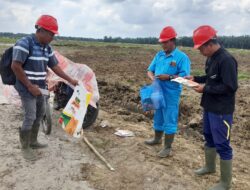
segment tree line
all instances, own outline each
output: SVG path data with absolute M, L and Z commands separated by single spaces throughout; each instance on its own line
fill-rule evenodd
M 146 44 L 158 44 L 158 38 L 154 37 L 138 38 L 125 38 L 117 37 L 105 36 L 101 39 L 89 38 L 79 37 L 75 37 L 57 36 L 56 39 L 66 40 L 87 41 L 103 42 L 120 43 L 125 43 Z M 218 38 L 221 44 L 226 48 L 227 48 L 250 49 L 250 37 L 249 35 L 246 35 L 242 36 L 219 36 Z M 193 44 L 192 37 L 184 36 L 186 37 L 181 37 L 177 38 L 177 45 L 188 47 L 193 47 Z M 8 33 L 4 32 L 6 33 L 0 33 L 0 37 L 4 37 L 13 38 L 17 39 L 27 35 L 28 34 L 18 33 L 16 34 L 12 33 Z

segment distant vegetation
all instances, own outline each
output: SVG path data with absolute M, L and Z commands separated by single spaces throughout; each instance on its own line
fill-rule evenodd
M 101 42 L 121 43 L 125 43 L 144 44 L 158 44 L 158 38 L 154 37 L 140 38 L 126 38 L 106 36 L 102 39 L 87 38 L 79 37 L 71 37 L 58 36 L 55 38 L 63 40 L 84 41 Z M 244 36 L 220 36 L 219 39 L 220 43 L 226 48 L 248 49 L 250 49 L 250 38 L 249 34 Z M 4 42 L 12 42 L 12 44 L 15 40 L 27 35 L 27 34 L 20 33 L 16 34 L 10 33 L 0 33 L 0 37 L 4 37 L 0 39 L 5 39 Z M 186 47 L 192 47 L 193 45 L 192 37 L 179 37 L 177 40 L 177 44 Z
M 220 36 L 219 39 L 220 43 L 226 48 L 248 49 L 250 49 L 250 36 L 246 35 L 247 36 Z M 119 38 L 121 37 L 114 38 L 105 36 L 101 41 L 106 42 L 113 42 L 128 43 L 147 44 L 157 44 L 158 42 L 158 38 L 153 37 L 143 38 Z M 193 44 L 192 37 L 179 37 L 177 40 L 177 45 L 180 45 L 186 47 L 193 47 Z

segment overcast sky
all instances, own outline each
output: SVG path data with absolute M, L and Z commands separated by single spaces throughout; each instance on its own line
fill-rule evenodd
M 34 25 L 38 17 L 42 14 L 50 14 L 57 18 L 59 25 L 59 32 L 61 36 L 89 37 L 98 38 L 103 38 L 104 36 L 121 37 L 158 37 L 162 28 L 168 25 L 174 26 L 179 36 L 191 36 L 194 29 L 201 25 L 207 24 L 211 25 L 218 31 L 218 35 L 250 35 L 250 0 L 0 0 L 0 32 L 26 33 L 30 33 L 34 32 Z

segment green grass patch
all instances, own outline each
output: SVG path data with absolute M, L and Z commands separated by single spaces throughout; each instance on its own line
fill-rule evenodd
M 241 80 L 250 80 L 250 73 L 243 72 L 239 72 L 238 75 L 238 79 Z
M 15 43 L 17 39 L 13 38 L 4 37 L 0 37 L 0 43 L 10 44 L 14 44 Z
M 194 76 L 200 76 L 205 75 L 205 74 L 204 70 L 195 70 L 195 69 L 191 71 L 191 75 Z

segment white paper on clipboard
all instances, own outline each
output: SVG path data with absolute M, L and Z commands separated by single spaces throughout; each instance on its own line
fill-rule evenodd
M 177 82 L 186 86 L 190 87 L 194 87 L 199 85 L 200 84 L 193 81 L 186 79 L 182 77 L 177 77 L 177 78 L 170 80 L 176 82 Z

